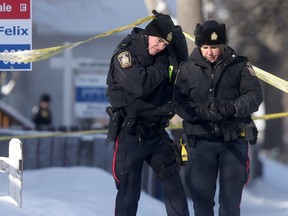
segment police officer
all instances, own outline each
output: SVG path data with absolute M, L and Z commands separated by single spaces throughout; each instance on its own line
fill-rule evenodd
M 180 62 L 188 58 L 188 51 L 186 41 L 180 26 L 175 26 L 169 16 L 155 12 L 155 18 L 143 29 L 136 27 L 132 31 L 117 47 L 112 57 L 110 68 L 107 79 L 107 95 L 114 110 L 119 110 L 124 119 L 123 124 L 120 124 L 120 131 L 115 138 L 113 165 L 113 174 L 116 184 L 118 190 L 116 198 L 115 216 L 132 216 L 136 215 L 139 200 L 141 191 L 141 179 L 143 163 L 146 161 L 156 174 L 162 186 L 167 213 L 170 216 L 185 216 L 189 215 L 186 197 L 179 173 L 179 165 L 176 160 L 176 156 L 172 141 L 165 129 L 174 114 L 171 102 L 174 76 L 174 72 Z
M 185 180 L 190 192 L 194 205 L 195 216 L 213 216 L 214 199 L 218 177 L 219 179 L 219 216 L 239 216 L 242 193 L 243 188 L 248 179 L 249 173 L 248 143 L 255 144 L 257 137 L 257 129 L 250 115 L 257 110 L 263 99 L 261 86 L 247 58 L 237 54 L 231 47 L 227 46 L 227 37 L 225 24 L 220 24 L 214 20 L 209 20 L 201 24 L 197 24 L 195 30 L 195 42 L 197 46 L 192 52 L 188 60 L 180 65 L 175 85 L 174 93 L 176 113 L 183 118 L 184 133 L 190 146 L 190 157 L 185 172 Z
M 52 114 L 50 109 L 50 105 L 51 99 L 50 95 L 46 93 L 43 93 L 40 98 L 39 104 L 38 105 L 33 107 L 32 110 L 32 120 L 35 124 L 36 125 L 36 129 L 39 129 L 44 126 L 50 126 L 52 123 Z

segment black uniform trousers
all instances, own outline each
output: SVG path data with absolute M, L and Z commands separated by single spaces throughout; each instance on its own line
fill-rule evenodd
M 249 177 L 249 167 L 248 142 L 244 139 L 228 142 L 209 141 L 204 139 L 198 139 L 194 145 L 190 150 L 190 158 L 185 171 L 186 180 L 186 184 L 189 189 L 193 201 L 195 216 L 214 216 L 214 210 L 213 210 L 215 203 L 214 198 L 216 190 L 217 180 L 219 176 L 219 216 L 240 216 L 240 207 L 243 188 Z
M 112 171 L 116 184 L 118 190 L 116 198 L 115 216 L 135 216 L 137 212 L 138 202 L 140 198 L 141 188 L 141 179 L 143 163 L 146 161 L 157 175 L 162 187 L 167 214 L 169 216 L 188 216 L 189 214 L 187 200 L 182 182 L 179 173 L 179 166 L 175 158 L 175 151 L 171 140 L 168 134 L 164 129 L 148 128 L 144 129 L 145 136 L 141 136 L 142 142 L 139 144 L 139 137 L 135 134 L 128 132 L 128 129 L 124 126 L 121 131 L 118 139 L 115 144 L 114 151 Z

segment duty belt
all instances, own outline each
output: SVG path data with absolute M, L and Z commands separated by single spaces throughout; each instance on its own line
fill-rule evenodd
M 213 142 L 225 142 L 235 140 L 246 137 L 246 134 L 244 129 L 242 129 L 238 132 L 234 131 L 230 132 L 227 132 L 220 135 L 210 134 L 203 135 L 197 136 L 200 139 L 202 139 Z
M 169 126 L 169 120 L 167 119 L 162 119 L 159 121 L 155 122 L 151 121 L 147 121 L 143 119 L 136 121 L 137 123 L 137 125 L 139 125 L 145 128 L 154 128 L 163 129 Z

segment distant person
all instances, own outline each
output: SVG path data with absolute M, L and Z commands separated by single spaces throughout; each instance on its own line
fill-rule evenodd
M 214 20 L 209 20 L 201 24 L 197 24 L 194 34 L 196 47 L 192 52 L 189 59 L 180 65 L 175 84 L 174 93 L 176 112 L 183 120 L 184 133 L 190 147 L 190 155 L 186 170 L 186 182 L 192 197 L 195 216 L 214 216 L 216 186 L 219 182 L 219 216 L 240 216 L 240 207 L 243 188 L 249 177 L 249 159 L 248 152 L 249 144 L 255 144 L 257 140 L 257 129 L 251 117 L 252 113 L 257 111 L 263 100 L 263 94 L 261 86 L 251 64 L 247 58 L 239 55 L 232 48 L 227 45 L 226 24 L 220 24 Z
M 36 129 L 37 128 L 39 128 L 42 126 L 48 126 L 52 124 L 52 114 L 50 108 L 51 97 L 47 94 L 46 93 L 41 95 L 40 100 L 38 105 L 33 107 L 32 110 L 32 120 L 35 124 Z

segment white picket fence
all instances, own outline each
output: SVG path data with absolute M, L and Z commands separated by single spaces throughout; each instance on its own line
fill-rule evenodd
M 7 173 L 9 178 L 9 185 L 8 194 L 12 199 L 16 206 L 21 207 L 22 207 L 22 185 L 23 163 L 22 142 L 18 139 L 13 137 L 9 143 L 9 157 L 0 157 L 0 172 Z

